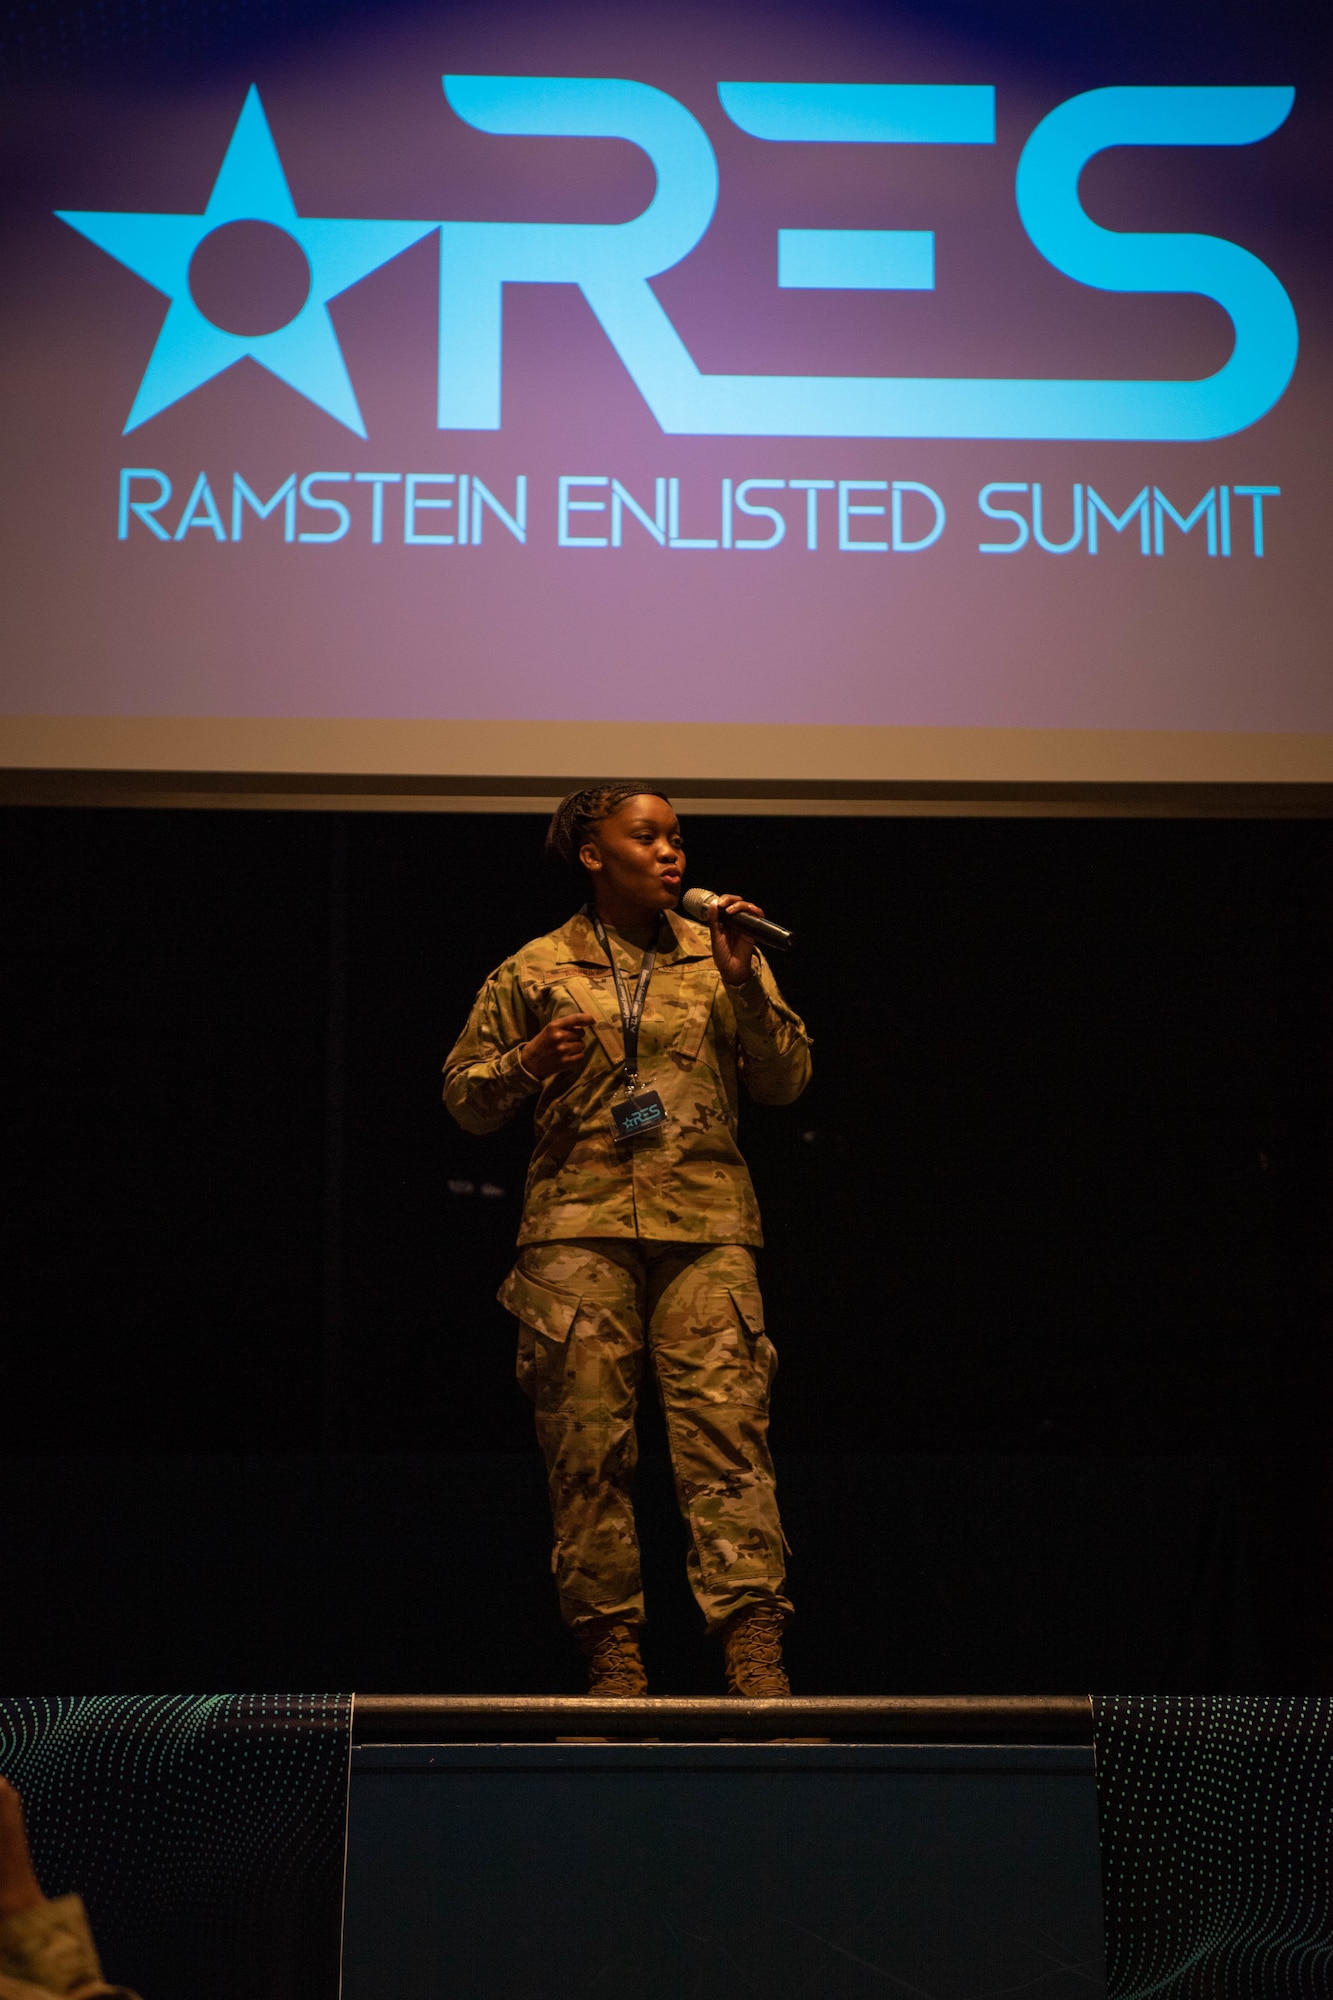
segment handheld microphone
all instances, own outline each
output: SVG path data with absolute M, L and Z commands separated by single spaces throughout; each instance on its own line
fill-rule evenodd
M 773 950 L 786 951 L 792 948 L 794 940 L 791 931 L 766 919 L 744 911 L 726 911 L 724 920 Z M 683 913 L 694 921 L 708 923 L 712 907 L 717 901 L 717 893 L 696 887 L 684 891 L 680 906 Z

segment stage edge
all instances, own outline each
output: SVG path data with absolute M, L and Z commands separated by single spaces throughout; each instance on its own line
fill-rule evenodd
M 840 1741 L 1092 1743 L 1091 1696 L 816 1697 L 761 1700 L 703 1697 L 600 1699 L 590 1697 L 406 1695 L 359 1694 L 353 1698 L 354 1743 L 547 1740 L 583 1736 L 644 1740 L 765 1740 L 818 1737 Z

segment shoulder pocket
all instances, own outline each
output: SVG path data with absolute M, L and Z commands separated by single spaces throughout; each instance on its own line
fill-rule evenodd
M 556 1290 L 532 1278 L 516 1265 L 505 1280 L 497 1295 L 500 1303 L 522 1323 L 533 1328 L 541 1337 L 558 1342 L 566 1340 L 581 1303 L 580 1295 Z

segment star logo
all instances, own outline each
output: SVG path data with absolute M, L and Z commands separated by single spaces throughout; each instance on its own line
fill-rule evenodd
M 367 436 L 326 303 L 436 229 L 438 222 L 299 218 L 256 87 L 251 85 L 203 216 L 57 210 L 57 216 L 144 279 L 171 301 L 124 430 L 128 433 L 248 355 L 361 437 Z M 230 331 L 205 314 L 191 289 L 192 259 L 215 233 L 235 223 L 264 224 L 281 232 L 302 252 L 309 275 L 304 303 L 277 329 L 259 333 Z

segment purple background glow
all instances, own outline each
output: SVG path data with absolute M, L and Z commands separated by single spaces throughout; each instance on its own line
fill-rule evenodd
M 8 629 L 2 708 L 11 714 L 679 720 L 1309 732 L 1332 730 L 1326 124 L 1298 79 L 1259 66 L 1245 81 L 1298 84 L 1288 125 L 1259 147 L 1114 153 L 1095 160 L 1081 184 L 1095 219 L 1113 228 L 1200 229 L 1243 243 L 1272 266 L 1294 299 L 1303 341 L 1296 378 L 1277 409 L 1237 437 L 1201 446 L 665 438 L 580 295 L 570 287 L 509 287 L 505 309 L 504 424 L 497 434 L 434 429 L 438 250 L 428 239 L 334 302 L 334 321 L 369 434 L 366 442 L 247 360 L 122 439 L 122 427 L 165 311 L 162 298 L 133 274 L 52 217 L 61 208 L 199 212 L 206 200 L 250 81 L 257 82 L 299 212 L 312 215 L 615 221 L 639 212 L 652 194 L 652 168 L 623 142 L 490 138 L 463 125 L 446 107 L 440 75 L 446 70 L 638 77 L 676 95 L 702 122 L 716 148 L 719 211 L 707 237 L 655 290 L 702 368 L 764 372 L 1183 376 L 1212 372 L 1227 357 L 1231 332 L 1210 301 L 1093 293 L 1056 273 L 1024 236 L 1013 202 L 1020 148 L 1039 118 L 1077 90 L 1120 81 L 1217 81 L 1205 48 L 1156 75 L 1096 73 L 837 7 L 633 11 L 510 6 L 388 18 L 284 54 L 253 72 L 134 91 L 112 86 L 31 90 L 6 104 L 9 174 L 2 208 L 7 279 L 0 304 L 7 479 L 0 500 Z M 201 469 L 228 517 L 233 470 L 268 495 L 290 471 L 473 472 L 512 503 L 515 473 L 527 473 L 531 500 L 527 547 L 490 522 L 480 550 L 401 546 L 401 488 L 388 490 L 385 544 L 369 545 L 370 489 L 353 488 L 348 539 L 329 546 L 284 545 L 279 518 L 248 520 L 241 548 L 195 529 L 182 545 L 115 539 L 121 465 L 159 466 L 175 484 L 171 525 Z M 823 496 L 820 550 L 805 549 L 805 495 L 757 496 L 784 509 L 786 542 L 768 553 L 660 551 L 630 519 L 620 551 L 556 547 L 556 481 L 559 474 L 615 474 L 649 504 L 655 476 L 679 476 L 686 534 L 716 535 L 721 477 L 914 478 L 939 491 L 949 509 L 944 540 L 922 555 L 851 555 L 837 551 L 832 496 Z M 995 83 L 999 142 L 993 148 L 768 146 L 736 130 L 721 113 L 720 78 Z M 1050 535 L 1067 535 L 1072 480 L 1090 481 L 1118 509 L 1153 481 L 1185 509 L 1211 484 L 1280 486 L 1267 510 L 1267 555 L 1249 555 L 1249 502 L 1237 504 L 1235 554 L 1207 557 L 1200 529 L 1160 560 L 1105 532 L 1102 554 L 977 553 L 1010 531 L 980 517 L 976 494 L 991 479 L 1043 482 Z M 930 294 L 779 293 L 778 226 L 934 229 L 938 287 Z

